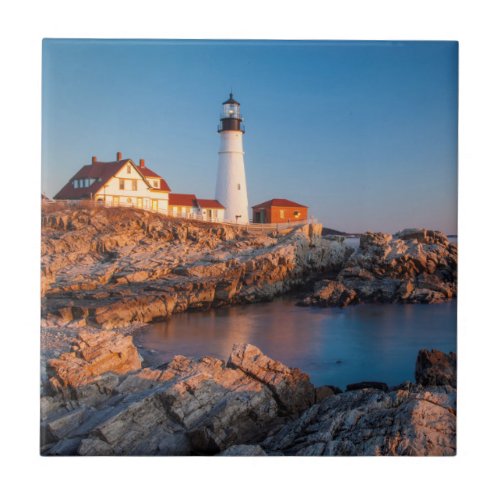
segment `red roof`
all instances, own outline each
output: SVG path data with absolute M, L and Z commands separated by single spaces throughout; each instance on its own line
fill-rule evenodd
M 305 205 L 299 204 L 290 200 L 286 199 L 273 199 L 266 201 L 252 207 L 253 208 L 261 208 L 273 206 L 278 207 L 298 207 L 307 208 L 307 206 Z
M 197 200 L 195 194 L 182 194 L 170 193 L 169 198 L 169 206 L 178 206 L 197 207 Z
M 197 199 L 198 203 L 201 208 L 215 208 L 222 209 L 226 208 L 217 200 L 209 199 Z
M 152 177 L 157 178 L 162 177 L 147 167 L 145 166 L 139 166 L 138 168 L 144 177 Z
M 159 188 L 153 187 L 150 189 L 153 191 L 158 191 L 156 192 L 162 191 L 166 191 L 170 192 L 171 190 L 169 186 L 166 181 L 162 178 L 160 176 L 160 186 Z
M 96 162 L 92 164 L 83 166 L 68 182 L 54 197 L 54 199 L 86 199 L 90 198 L 108 181 L 121 170 L 126 163 L 130 162 L 141 175 L 145 177 L 155 177 L 160 179 L 160 188 L 151 188 L 152 191 L 171 191 L 165 180 L 147 167 L 137 167 L 132 160 L 128 159 L 123 160 L 110 162 Z M 77 179 L 90 179 L 88 178 L 98 179 L 89 187 L 74 188 L 73 181 Z M 146 169 L 147 173 L 144 172 Z
M 54 199 L 84 199 L 89 198 L 94 194 L 110 179 L 130 160 L 123 160 L 111 162 L 96 162 L 90 165 L 83 166 L 54 197 Z M 73 181 L 77 179 L 87 179 L 89 178 L 99 179 L 89 187 L 75 188 L 73 186 Z
M 166 191 L 170 192 L 171 190 L 169 186 L 165 180 L 159 175 L 155 172 L 146 166 L 136 166 L 136 168 L 144 177 L 151 178 L 155 178 L 160 179 L 160 187 L 158 188 L 152 187 L 153 192 L 154 191 Z

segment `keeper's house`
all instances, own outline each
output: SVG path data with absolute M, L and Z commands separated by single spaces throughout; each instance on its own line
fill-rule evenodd
M 131 159 L 122 159 L 122 153 L 117 152 L 116 161 L 108 162 L 98 162 L 96 156 L 92 157 L 92 163 L 82 167 L 54 197 L 54 199 L 65 200 L 93 200 L 109 206 L 131 206 L 159 212 L 167 213 L 169 204 L 169 194 L 171 190 L 166 181 L 160 176 L 146 166 L 142 158 L 137 166 Z
M 272 199 L 252 207 L 253 217 L 253 223 L 280 223 L 295 222 L 307 220 L 308 216 L 308 207 L 304 205 L 285 199 Z

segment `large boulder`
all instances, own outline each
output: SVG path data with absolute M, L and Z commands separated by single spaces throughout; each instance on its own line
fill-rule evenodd
M 306 305 L 333 306 L 344 307 L 356 301 L 357 294 L 354 290 L 347 287 L 343 284 L 335 281 L 326 279 L 315 283 L 313 293 L 302 300 L 298 305 Z
M 290 368 L 285 365 L 266 356 L 255 346 L 248 344 L 235 344 L 228 361 L 228 366 L 237 368 L 262 383 L 272 391 L 283 412 L 289 414 L 297 414 L 310 406 L 315 400 L 315 390 L 313 385 L 310 381 L 309 376 L 296 368 Z
M 447 354 L 437 350 L 426 350 L 424 349 L 419 351 L 416 362 L 415 373 L 416 382 L 426 386 L 435 386 L 448 385 L 456 388 L 457 368 L 457 362 L 456 353 L 451 353 Z
M 74 398 L 91 403 L 95 400 L 105 398 L 118 383 L 118 375 L 141 369 L 141 358 L 130 336 L 110 332 L 92 333 L 81 332 L 71 352 L 64 353 L 58 358 L 48 361 L 49 373 L 53 374 L 49 381 L 54 392 L 58 392 L 68 399 Z

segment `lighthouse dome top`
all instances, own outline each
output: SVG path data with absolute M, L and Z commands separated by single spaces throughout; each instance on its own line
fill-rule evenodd
M 231 92 L 228 100 L 227 100 L 222 103 L 223 105 L 230 104 L 234 104 L 239 106 L 241 104 L 233 98 L 233 93 Z

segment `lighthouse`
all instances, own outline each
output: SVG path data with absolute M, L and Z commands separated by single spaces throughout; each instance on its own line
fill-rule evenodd
M 215 197 L 225 208 L 225 220 L 243 224 L 248 224 L 248 202 L 244 162 L 243 141 L 244 127 L 243 118 L 240 112 L 240 103 L 235 100 L 230 92 L 229 99 L 222 103 L 223 108 L 218 129 L 220 136 L 220 144 L 218 160 L 218 171 Z

